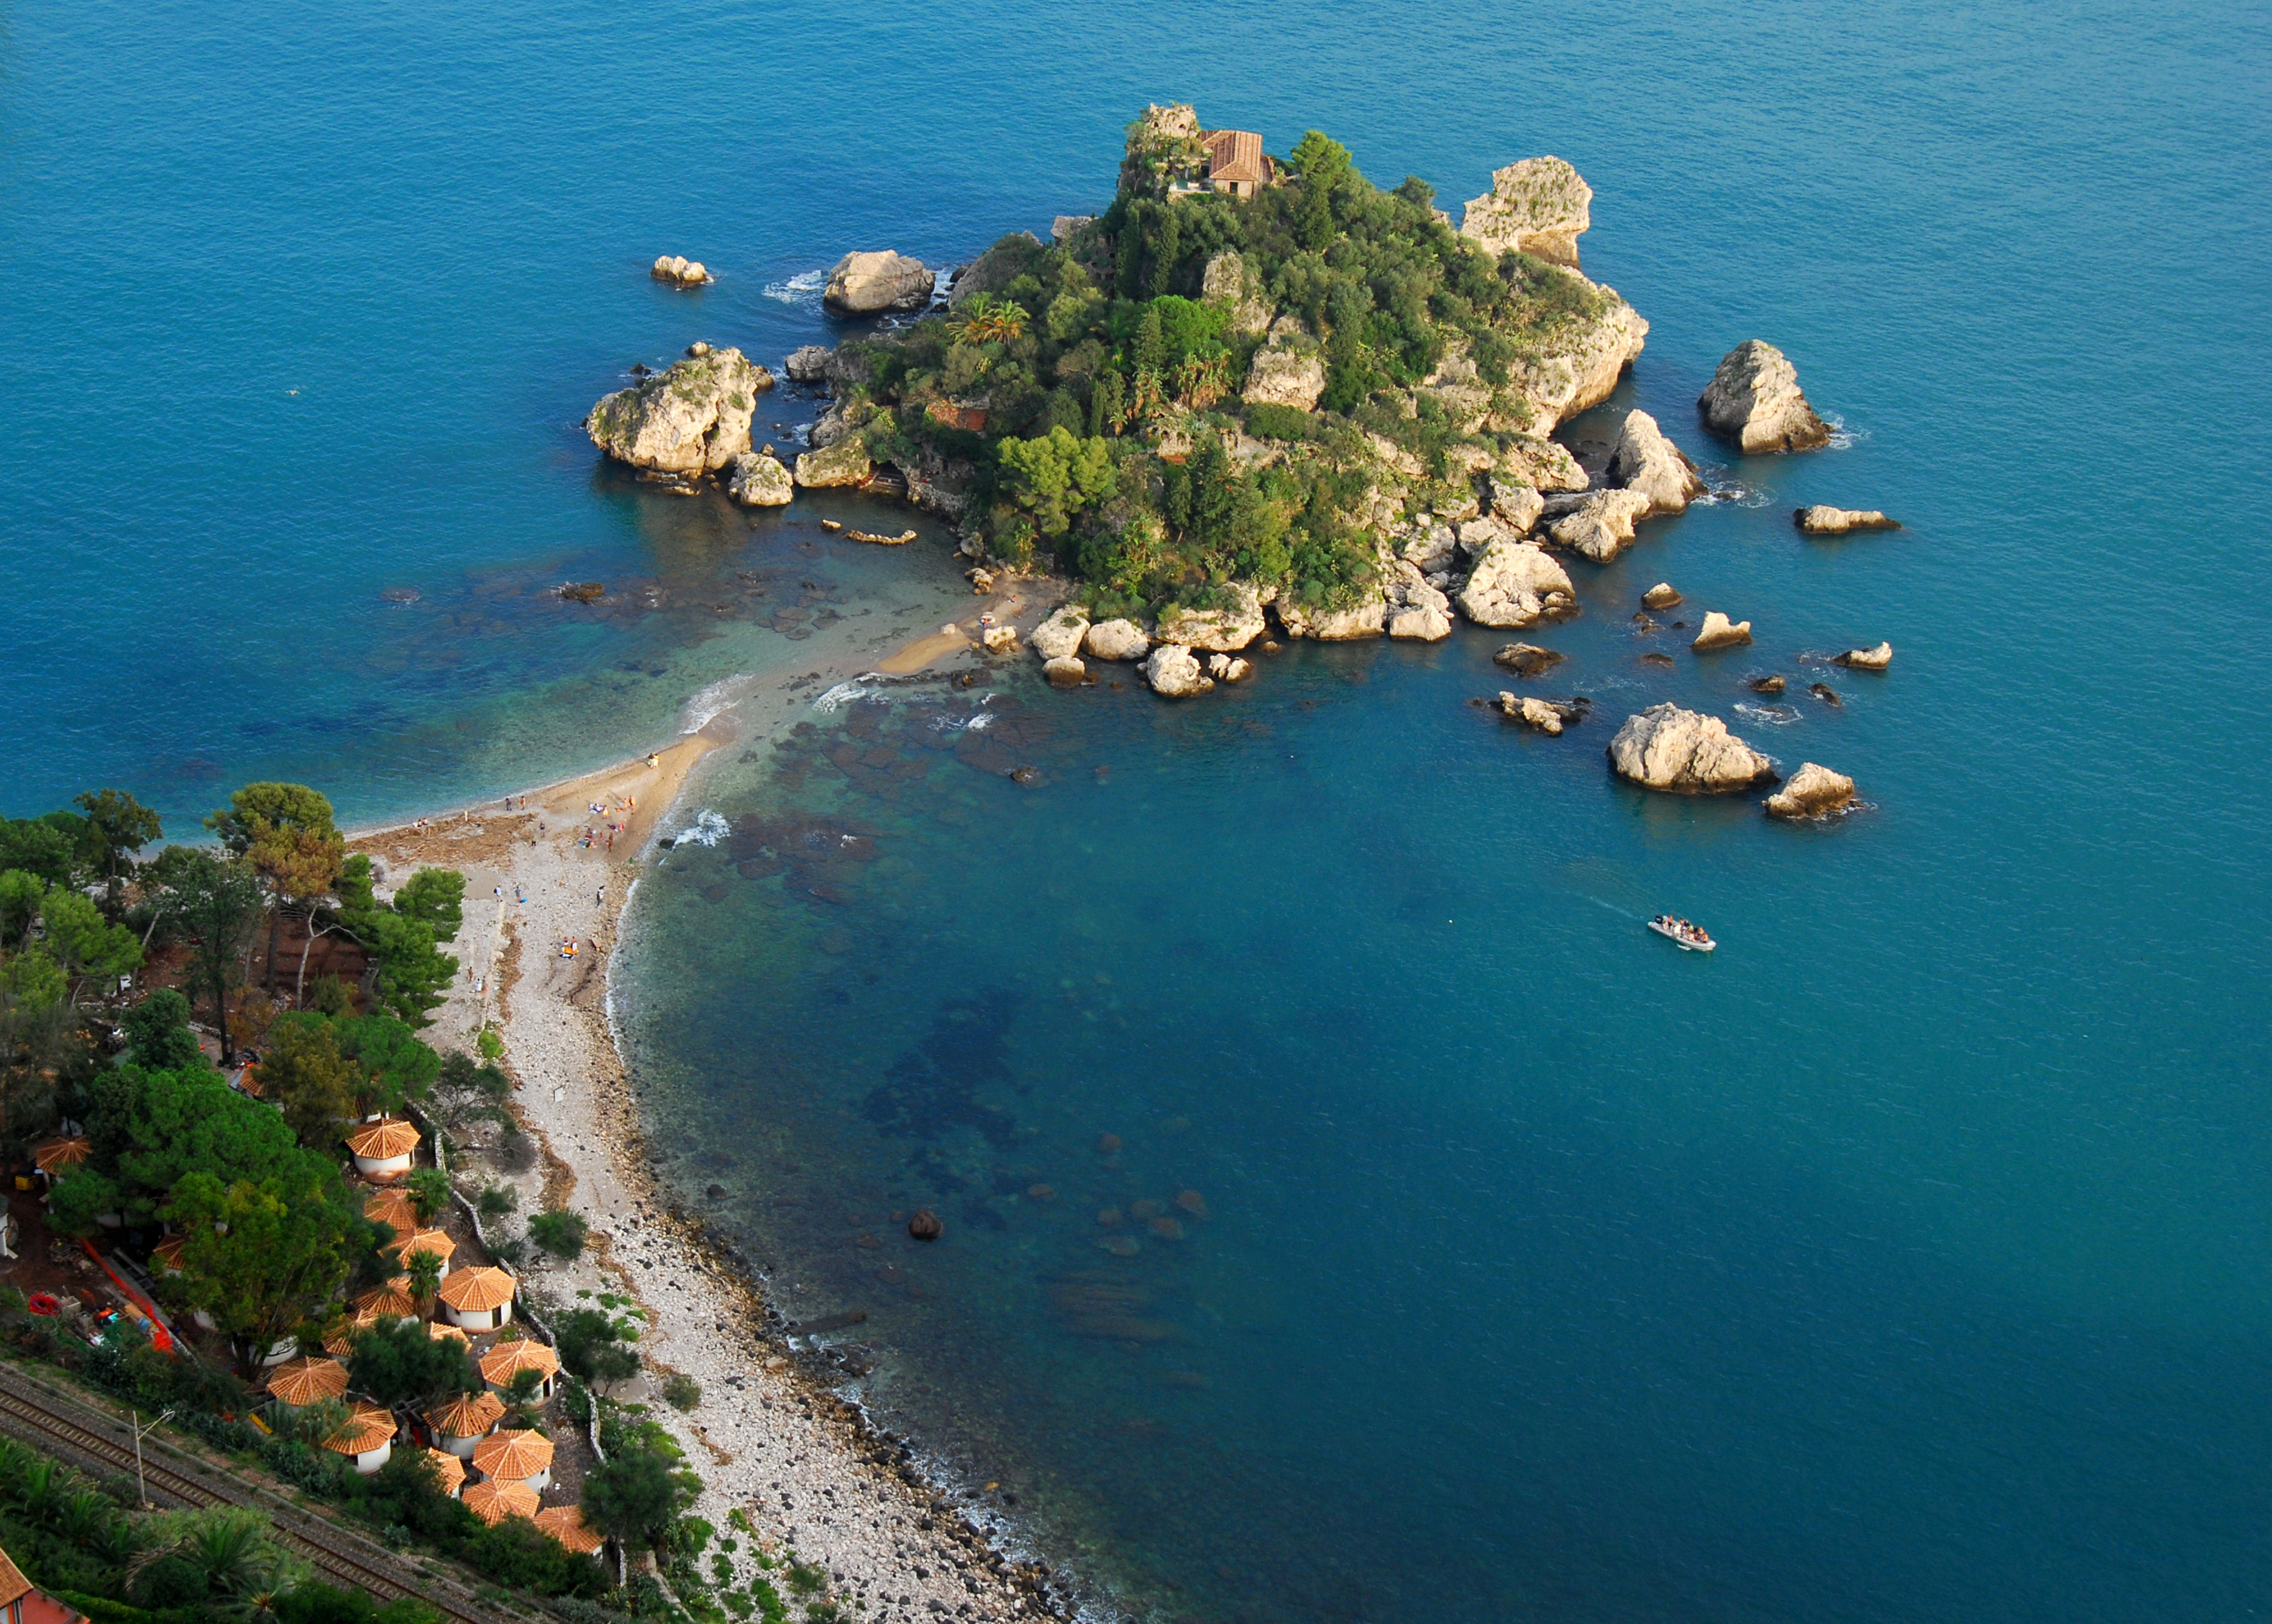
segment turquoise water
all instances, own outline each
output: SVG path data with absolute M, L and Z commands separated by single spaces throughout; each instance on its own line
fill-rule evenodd
M 1321 123 L 1379 181 L 1418 172 L 1455 205 L 1516 155 L 1558 152 L 1597 190 L 1585 261 L 1654 323 L 1626 391 L 1701 458 L 1691 402 L 1723 351 L 1754 334 L 1785 348 L 1844 447 L 1723 469 L 1747 495 L 1652 528 L 1623 564 L 1584 573 L 1551 691 L 1592 694 L 1596 718 L 1559 742 L 1507 732 L 1466 701 L 1498 687 L 1491 636 L 1277 655 L 1252 688 L 1168 709 L 1128 689 L 1057 694 L 1007 672 L 974 733 L 975 694 L 908 685 L 722 771 L 704 792 L 736 835 L 671 857 L 643 887 L 618 1002 L 662 1137 L 766 1261 L 792 1315 L 867 1308 L 873 1397 L 1104 1599 L 1168 1618 L 2119 1620 L 2249 1617 L 2272 1590 L 2272 1164 L 2261 607 L 2272 588 L 2253 507 L 2267 469 L 2268 24 L 2245 7 L 1408 9 L 1020 4 L 860 17 L 729 7 L 17 8 L 0 38 L 0 343 L 16 430 L 0 438 L 12 813 L 103 780 L 191 812 L 255 772 L 321 776 L 353 816 L 490 792 L 648 740 L 702 684 L 802 651 L 736 584 L 826 543 L 610 480 L 572 425 L 598 392 L 699 336 L 772 360 L 827 326 L 794 281 L 852 246 L 892 244 L 939 261 L 1097 200 L 1134 106 L 1173 94 L 1285 146 Z M 1766 750 L 1852 772 L 1872 808 L 1830 828 L 1771 828 L 1747 805 L 1653 800 L 1608 781 L 1599 749 L 1619 715 L 1663 696 L 1708 704 Z M 1625 617 L 1656 579 L 1756 624 L 1753 650 L 1652 668 Z M 938 556 L 830 552 L 840 610 L 877 607 Z M 1786 510 L 1814 499 L 1891 510 L 1900 535 L 1805 543 Z M 1829 682 L 1842 709 L 1792 693 L 1786 723 L 1736 712 L 1754 668 Z M 1666 952 L 1638 923 L 1663 907 L 1709 922 L 1724 944 L 1709 962 Z M 1798 658 L 1888 637 L 1887 677 L 1821 673 Z M 661 251 L 703 258 L 722 280 L 687 296 L 644 277 Z M 1204 1201 L 1169 1240 L 1125 1215 L 1188 1190 Z M 566 610 L 546 586 L 606 580 L 614 609 Z M 891 1222 L 921 1202 L 948 1235 L 919 1250 Z

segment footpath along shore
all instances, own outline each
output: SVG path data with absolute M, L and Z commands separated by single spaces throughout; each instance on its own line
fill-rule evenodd
M 803 713 L 814 692 L 869 669 L 915 670 L 962 657 L 971 642 L 939 631 L 904 647 L 888 662 L 830 662 L 744 700 L 651 756 L 436 819 L 360 834 L 350 843 L 384 866 L 386 890 L 422 864 L 458 868 L 467 878 L 464 924 L 454 945 L 461 969 L 428 1036 L 439 1048 L 472 1050 L 485 1023 L 502 1035 L 515 1113 L 542 1149 L 535 1165 L 517 1179 L 522 1216 L 556 1206 L 579 1213 L 591 1227 L 584 1255 L 572 1265 L 533 1256 L 525 1276 L 534 1295 L 560 1307 L 577 1306 L 579 1291 L 632 1298 L 648 1316 L 639 1345 L 656 1381 L 672 1371 L 694 1377 L 703 1397 L 689 1414 L 649 1398 L 649 1416 L 671 1429 L 707 1486 L 694 1510 L 726 1534 L 729 1511 L 740 1509 L 765 1544 L 826 1571 L 832 1598 L 865 1620 L 1032 1619 L 1070 1611 L 1042 1569 L 1000 1555 L 945 1496 L 918 1478 L 892 1441 L 874 1435 L 767 1324 L 757 1287 L 713 1244 L 670 1212 L 676 1200 L 649 1172 L 643 1134 L 606 1012 L 609 961 L 639 872 L 654 862 L 657 831 L 689 821 L 673 814 L 712 751 L 766 738 Z M 975 604 L 1003 621 L 1038 619 L 1032 602 L 998 598 Z M 618 1396 L 647 1398 L 644 1379 Z

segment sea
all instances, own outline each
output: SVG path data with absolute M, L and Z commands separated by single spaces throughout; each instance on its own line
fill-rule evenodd
M 2272 864 L 2263 493 L 2272 483 L 2272 11 L 2231 4 L 1863 6 L 950 3 L 919 9 L 387 0 L 351 7 L 23 0 L 0 22 L 0 640 L 7 671 L 0 811 L 31 815 L 103 784 L 132 789 L 185 838 L 236 782 L 279 775 L 321 784 L 352 823 L 471 803 L 651 747 L 737 678 L 791 682 L 848 629 L 924 631 L 972 605 L 938 524 L 908 549 L 862 549 L 816 519 L 904 527 L 907 510 L 853 497 L 755 517 L 604 467 L 576 425 L 595 398 L 700 339 L 766 362 L 854 330 L 820 311 L 820 273 L 846 250 L 891 246 L 942 266 L 1108 199 L 1125 126 L 1147 101 L 1178 100 L 1282 151 L 1321 128 L 1384 186 L 1416 174 L 1454 210 L 1518 157 L 1564 156 L 1596 190 L 1583 263 L 1650 320 L 1647 351 L 1573 445 L 1644 408 L 1702 465 L 1718 496 L 1577 578 L 1582 617 L 1533 636 L 1568 659 L 1528 690 L 1592 701 L 1559 739 L 1489 715 L 1502 635 L 1464 627 L 1440 645 L 1294 645 L 1239 686 L 1173 707 L 1117 678 L 1060 692 L 1010 662 L 969 689 L 930 678 L 813 686 L 796 722 L 721 755 L 678 816 L 708 829 L 647 865 L 613 973 L 612 1006 L 665 1174 L 745 1251 L 790 1320 L 866 1318 L 816 1338 L 816 1358 L 1013 1546 L 1047 1558 L 1097 1620 L 2108 1623 L 2249 1619 L 2272 1607 Z M 1851 774 L 1863 805 L 1827 825 L 1770 824 L 1753 799 L 1673 800 L 1615 782 L 1603 747 L 1623 715 L 1668 699 L 1709 711 L 1778 760 Z M 1693 402 L 1723 353 L 1753 336 L 1782 347 L 1838 436 L 1815 453 L 1745 459 L 1701 433 Z M 1790 510 L 1815 501 L 1891 512 L 1901 531 L 1807 541 Z M 1716 608 L 1754 625 L 1751 647 L 1698 658 L 1670 624 Z M 759 438 L 788 445 L 823 404 L 786 385 L 760 404 Z M 1664 909 L 1705 923 L 1719 951 L 1685 955 L 1642 928 Z M 701 258 L 718 280 L 691 294 L 648 278 L 658 253 Z M 1655 581 L 1686 595 L 1653 633 L 1630 617 Z M 1883 676 L 1822 663 L 1887 639 Z

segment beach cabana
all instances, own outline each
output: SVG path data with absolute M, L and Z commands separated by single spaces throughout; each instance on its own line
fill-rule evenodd
M 504 1413 L 504 1406 L 494 1394 L 484 1392 L 478 1395 L 460 1395 L 427 1414 L 425 1418 L 437 1448 L 463 1460 L 472 1458 L 478 1444 L 490 1433 Z
M 386 1187 L 373 1191 L 363 1202 L 363 1216 L 370 1222 L 385 1224 L 398 1237 L 414 1233 L 420 1228 L 409 1192 L 400 1187 Z
M 572 1553 L 588 1554 L 602 1551 L 606 1539 L 586 1523 L 579 1506 L 556 1506 L 539 1510 L 534 1519 L 538 1529 Z
M 419 1253 L 429 1253 L 439 1257 L 442 1276 L 448 1276 L 456 1244 L 445 1231 L 437 1229 L 426 1229 L 401 1234 L 385 1248 L 385 1253 L 400 1267 L 407 1269 L 410 1257 Z
M 550 1484 L 554 1446 L 550 1440 L 532 1430 L 499 1431 L 476 1443 L 472 1457 L 474 1468 L 491 1481 L 523 1483 L 533 1490 L 541 1491 Z
M 149 1260 L 152 1274 L 168 1276 L 183 1274 L 182 1254 L 185 1246 L 187 1236 L 171 1236 L 159 1242 L 152 1250 Z
M 497 1328 L 510 1321 L 516 1284 L 513 1276 L 498 1268 L 483 1266 L 457 1270 L 442 1281 L 437 1291 L 440 1315 L 449 1322 L 474 1333 Z
M 465 1331 L 458 1328 L 437 1322 L 430 1321 L 426 1327 L 430 1340 L 437 1341 L 450 1341 L 455 1343 L 460 1348 L 470 1351 L 470 1339 Z
M 374 1405 L 358 1404 L 346 1425 L 324 1441 L 324 1448 L 349 1457 L 358 1473 L 367 1475 L 377 1472 L 389 1459 L 397 1423 L 390 1411 Z
M 478 1360 L 483 1381 L 492 1389 L 502 1394 L 507 1391 L 521 1371 L 534 1371 L 540 1378 L 535 1396 L 548 1399 L 553 1392 L 560 1366 L 559 1357 L 552 1349 L 531 1338 L 500 1342 Z
M 267 1392 L 280 1403 L 296 1409 L 322 1400 L 337 1400 L 344 1397 L 349 1379 L 346 1366 L 337 1358 L 301 1356 L 280 1364 L 270 1373 L 266 1384 Z
M 494 1527 L 512 1515 L 534 1520 L 542 1506 L 538 1493 L 521 1483 L 508 1481 L 489 1481 L 467 1486 L 459 1499 L 484 1523 Z
M 454 1497 L 459 1493 L 465 1481 L 467 1471 L 464 1462 L 458 1456 L 439 1449 L 428 1448 L 422 1451 L 423 1456 L 431 1463 L 438 1487 L 445 1494 Z
M 388 1183 L 408 1172 L 422 1135 L 415 1125 L 399 1119 L 384 1119 L 355 1129 L 347 1136 L 347 1144 L 358 1174 L 375 1183 Z
M 49 1188 L 72 1168 L 83 1163 L 91 1152 L 91 1141 L 86 1136 L 73 1136 L 51 1141 L 35 1147 L 34 1156 L 35 1169 Z
M 407 1277 L 398 1276 L 384 1286 L 364 1293 L 354 1300 L 353 1323 L 358 1328 L 365 1328 L 382 1320 L 416 1318 L 417 1306 L 409 1294 Z

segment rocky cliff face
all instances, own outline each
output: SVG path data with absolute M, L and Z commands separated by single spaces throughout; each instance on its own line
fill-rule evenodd
M 1793 366 L 1778 348 L 1755 339 L 1738 346 L 1724 357 L 1698 401 L 1708 428 L 1737 442 L 1745 453 L 1806 450 L 1827 444 L 1830 431 L 1800 392 Z
M 1738 792 L 1774 776 L 1773 763 L 1729 731 L 1724 722 L 1665 703 L 1629 717 L 1608 746 L 1609 760 L 1619 775 L 1644 787 L 1673 793 L 1715 794 Z
M 930 298 L 936 277 L 920 260 L 889 251 L 848 252 L 832 270 L 824 295 L 824 303 L 833 310 L 856 314 L 922 308 Z
M 1581 498 L 1572 511 L 1553 521 L 1547 529 L 1556 542 L 1597 563 L 1610 563 L 1634 539 L 1634 522 L 1651 510 L 1651 498 L 1641 490 L 1608 490 L 1593 492 Z
M 1681 513 L 1691 500 L 1706 494 L 1706 487 L 1691 460 L 1671 442 L 1649 414 L 1637 410 L 1628 413 L 1619 430 L 1605 471 L 1605 483 L 1613 487 L 1638 491 L 1648 497 L 1650 514 Z
M 1476 625 L 1509 629 L 1523 629 L 1575 611 L 1574 588 L 1562 565 L 1533 543 L 1500 540 L 1487 545 L 1458 597 L 1461 612 Z
M 1173 605 L 1160 613 L 1157 630 L 1160 640 L 1205 652 L 1235 652 L 1243 649 L 1262 635 L 1267 627 L 1264 610 L 1254 587 L 1239 582 L 1229 589 L 1237 600 L 1230 608 L 1202 611 Z
M 1535 413 L 1529 432 L 1543 436 L 1570 417 L 1601 403 L 1613 392 L 1622 373 L 1642 351 L 1650 325 L 1611 289 L 1604 287 L 1597 288 L 1611 303 L 1601 318 L 1581 326 L 1571 335 L 1550 345 L 1523 372 L 1521 385 Z
M 594 443 L 607 454 L 634 467 L 690 475 L 717 472 L 736 456 L 751 451 L 750 425 L 758 393 L 774 385 L 770 372 L 751 364 L 738 348 L 725 348 L 681 361 L 631 388 L 604 396 L 593 408 L 584 425 Z
M 1592 191 L 1570 163 L 1551 155 L 1521 161 L 1494 172 L 1491 191 L 1466 204 L 1460 231 L 1496 254 L 1513 249 L 1572 269 L 1579 266 L 1577 238 L 1589 228 Z
M 1280 405 L 1304 411 L 1313 410 L 1327 382 L 1323 356 L 1314 349 L 1273 343 L 1255 351 L 1242 398 L 1250 404 Z

